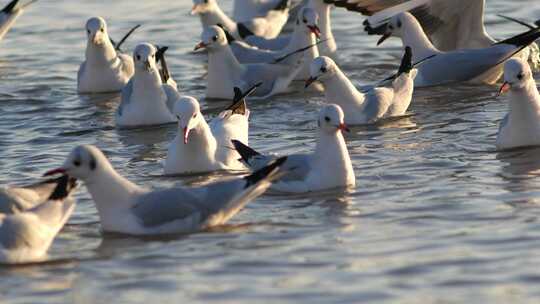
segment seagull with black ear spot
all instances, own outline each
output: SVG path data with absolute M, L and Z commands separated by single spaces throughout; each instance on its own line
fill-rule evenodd
M 159 53 L 157 48 L 153 45 L 148 43 L 138 44 L 134 51 L 133 56 L 135 64 L 135 73 L 129 82 L 122 91 L 121 102 L 116 114 L 116 123 L 118 127 L 126 127 L 147 126 L 171 123 L 177 121 L 171 111 L 175 103 L 180 97 L 176 87 L 166 82 L 164 84 L 163 72 L 158 69 L 156 61 L 158 55 L 164 63 L 164 55 Z
M 283 167 L 287 172 L 283 177 L 275 182 L 271 189 L 279 192 L 294 193 L 301 193 L 321 191 L 337 188 L 353 188 L 356 182 L 351 160 L 342 132 L 350 132 L 344 121 L 344 115 L 342 109 L 335 103 L 324 107 L 319 111 L 317 141 L 314 152 L 310 153 L 288 155 Z M 232 140 L 233 144 L 247 166 L 253 170 L 257 170 L 272 161 L 277 156 L 261 154 L 240 141 Z
M 192 233 L 207 229 L 214 226 L 223 225 L 241 210 L 247 204 L 265 192 L 271 185 L 273 181 L 282 176 L 281 166 L 285 162 L 286 158 L 279 159 L 251 175 L 243 177 L 235 177 L 199 187 L 176 187 L 161 189 L 151 189 L 138 186 L 119 174 L 113 167 L 101 150 L 94 146 L 84 145 L 73 149 L 61 167 L 47 172 L 46 176 L 57 174 L 67 174 L 81 180 L 85 185 L 92 198 L 97 209 L 103 231 L 133 235 L 150 235 Z
M 312 61 L 310 73 L 311 77 L 306 82 L 306 87 L 317 81 L 321 82 L 324 86 L 325 98 L 327 103 L 336 103 L 343 109 L 345 116 L 345 122 L 350 125 L 358 125 L 375 123 L 385 118 L 392 117 L 401 116 L 405 114 L 411 102 L 414 88 L 414 81 L 417 70 L 412 68 L 412 50 L 407 46 L 401 65 L 395 79 L 392 79 L 392 87 L 377 87 L 365 92 L 358 91 L 352 83 L 332 59 L 325 57 L 319 57 Z
M 196 98 L 188 96 L 181 97 L 176 103 L 173 112 L 178 120 L 178 133 L 170 144 L 164 166 L 165 174 L 182 174 L 203 173 L 221 170 L 236 171 L 245 169 L 244 165 L 239 161 L 240 156 L 231 144 L 232 139 L 248 143 L 249 119 L 250 112 L 247 106 L 245 98 L 252 93 L 261 84 L 257 84 L 244 93 L 239 88 L 235 88 L 235 96 L 232 105 L 223 110 L 220 114 L 207 123 L 200 109 L 200 105 Z
M 1 41 L 6 34 L 11 28 L 14 24 L 17 18 L 23 13 L 25 8 L 38 0 L 33 0 L 21 5 L 19 4 L 19 0 L 13 0 L 7 4 L 0 12 L 0 39 Z
M 504 82 L 499 91 L 499 95 L 509 92 L 509 113 L 505 116 L 500 125 L 496 143 L 497 149 L 501 150 L 527 146 L 536 146 L 540 145 L 540 95 L 536 84 L 532 76 L 532 72 L 528 63 L 520 59 L 509 59 L 504 66 Z
M 85 61 L 81 65 L 78 72 L 77 85 L 79 93 L 104 93 L 119 92 L 128 82 L 134 72 L 134 65 L 132 57 L 126 54 L 119 52 L 109 37 L 107 30 L 107 25 L 104 19 L 100 17 L 93 17 L 88 20 L 86 24 L 87 41 Z

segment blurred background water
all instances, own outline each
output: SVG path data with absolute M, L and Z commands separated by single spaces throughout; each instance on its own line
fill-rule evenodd
M 252 203 L 226 226 L 212 231 L 168 239 L 145 239 L 101 234 L 97 213 L 84 187 L 79 192 L 76 212 L 54 243 L 47 263 L 22 267 L 0 267 L 0 303 L 144 303 L 153 302 L 222 303 L 538 303 L 540 299 L 540 149 L 526 149 L 498 154 L 494 147 L 498 123 L 507 110 L 507 97 L 495 98 L 497 87 L 457 85 L 416 90 L 409 117 L 375 126 L 356 128 L 346 138 L 357 177 L 357 189 L 351 193 L 332 192 L 303 196 L 265 195 Z M 192 1 L 126 1 L 41 0 L 27 10 L 0 45 L 0 146 L 1 184 L 23 184 L 35 181 L 44 171 L 59 165 L 74 146 L 84 143 L 95 144 L 104 150 L 120 173 L 140 184 L 159 186 L 201 183 L 221 176 L 217 175 L 176 178 L 161 176 L 167 144 L 175 136 L 176 126 L 128 130 L 114 129 L 114 112 L 119 100 L 119 95 L 80 96 L 76 92 L 76 72 L 84 56 L 86 19 L 94 15 L 106 17 L 110 35 L 117 39 L 138 22 L 143 25 L 123 47 L 130 52 L 137 43 L 145 41 L 170 46 L 168 63 L 183 93 L 204 98 L 206 55 L 190 53 L 201 33 L 199 19 L 188 15 Z M 286 153 L 311 150 L 314 144 L 317 112 L 324 100 L 316 93 L 303 94 L 301 88 L 298 93 L 250 104 L 252 112 L 250 142 L 256 149 Z M 339 50 L 338 63 L 357 85 L 371 84 L 396 70 L 401 52 L 397 38 L 380 47 L 375 47 L 376 38 L 362 33 L 362 16 L 336 8 L 332 13 L 335 34 Z M 496 38 L 507 38 L 525 29 L 496 16 L 498 12 L 532 21 L 540 18 L 540 6 L 537 0 L 511 1 L 487 0 L 487 30 Z M 226 103 L 202 101 L 204 112 L 210 117 L 218 113 Z M 232 2 L 224 0 L 220 4 L 229 12 Z

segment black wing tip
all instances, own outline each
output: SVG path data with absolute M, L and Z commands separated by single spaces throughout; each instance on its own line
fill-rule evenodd
M 404 73 L 408 73 L 412 70 L 413 66 L 412 59 L 412 51 L 411 47 L 407 46 L 405 48 L 405 52 L 400 66 L 398 72 L 398 76 Z
M 268 165 L 263 168 L 244 178 L 246 182 L 245 188 L 247 188 L 258 183 L 266 178 L 276 172 L 276 171 L 287 159 L 287 157 L 282 157 L 277 159 Z
M 223 25 L 224 24 L 219 23 L 217 24 L 215 24 L 219 27 L 224 31 L 228 44 L 230 44 L 236 40 L 232 35 Z
M 514 45 L 518 47 L 522 47 L 526 46 L 530 44 L 539 38 L 540 38 L 540 27 L 533 29 L 505 40 L 500 41 L 496 43 L 496 45 L 501 44 L 509 44 Z
M 257 88 L 261 86 L 263 84 L 262 82 L 258 82 L 250 87 L 249 89 L 244 92 L 238 87 L 235 87 L 233 88 L 234 92 L 233 104 L 238 102 L 244 99 L 250 95 L 254 92 L 255 92 Z
M 157 50 L 155 57 L 156 55 L 156 62 L 158 62 L 164 58 L 166 51 L 170 48 L 167 46 L 163 46 L 155 45 L 155 46 Z
M 62 200 L 66 198 L 77 185 L 76 179 L 72 178 L 67 175 L 64 175 L 56 179 L 57 183 L 57 185 L 52 193 L 49 197 L 49 200 Z
M 239 34 L 242 39 L 244 39 L 249 36 L 254 36 L 255 34 L 248 28 L 242 23 L 237 23 L 238 34 Z
M 251 148 L 240 141 L 232 139 L 231 141 L 236 150 L 240 155 L 245 163 L 248 163 L 250 159 L 256 156 L 260 155 L 260 153 Z
M 8 14 L 9 14 L 13 13 L 18 4 L 19 0 L 13 0 L 4 7 L 1 12 Z
M 289 0 L 282 0 L 271 10 L 278 11 L 283 11 L 289 8 Z
M 364 27 L 364 31 L 369 35 L 384 35 L 386 32 L 387 23 L 385 23 L 376 27 L 372 27 L 372 26 L 367 19 L 363 22 Z

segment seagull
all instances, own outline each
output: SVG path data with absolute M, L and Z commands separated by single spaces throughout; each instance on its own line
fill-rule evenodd
M 108 35 L 106 21 L 100 17 L 93 17 L 88 20 L 86 26 L 87 36 L 86 59 L 81 65 L 78 72 L 78 93 L 104 93 L 121 91 L 134 73 L 134 64 L 131 56 L 119 52 L 120 45 L 115 46 Z M 133 31 L 132 29 L 122 40 L 122 43 Z
M 351 161 L 342 132 L 350 132 L 344 122 L 344 113 L 338 105 L 332 104 L 322 108 L 319 115 L 318 123 L 319 127 L 318 138 L 314 153 L 308 154 L 297 154 L 289 155 L 283 166 L 287 173 L 273 184 L 272 189 L 279 192 L 300 193 L 312 192 L 337 188 L 351 188 L 355 186 L 355 177 Z M 255 170 L 264 166 L 274 159 L 274 156 L 262 155 L 239 141 L 233 140 L 233 144 L 247 166 Z
M 187 174 L 209 172 L 220 170 L 242 170 L 246 167 L 238 160 L 240 156 L 230 145 L 232 139 L 239 140 L 247 143 L 248 139 L 249 119 L 250 112 L 247 108 L 245 98 L 255 90 L 259 83 L 244 94 L 239 88 L 235 88 L 235 97 L 232 105 L 223 111 L 208 124 L 201 113 L 199 102 L 193 97 L 185 96 L 176 102 L 173 112 L 179 121 L 178 129 L 179 132 L 169 146 L 167 157 L 164 166 L 165 174 Z
M 287 22 L 289 7 L 288 0 L 282 0 L 271 10 L 264 16 L 256 17 L 250 20 L 244 20 L 238 23 L 227 16 L 220 8 L 216 0 L 193 0 L 193 7 L 190 15 L 199 15 L 203 28 L 219 24 L 221 24 L 238 39 L 242 39 L 246 36 L 251 35 L 255 35 L 267 38 L 273 38 L 279 35 L 283 26 Z
M 432 44 L 419 23 L 412 14 L 407 12 L 397 14 L 389 20 L 384 33 L 378 43 L 379 44 L 392 36 L 400 37 L 404 45 L 412 48 L 414 63 L 430 57 L 418 66 L 418 74 L 415 80 L 415 86 L 420 87 L 431 86 L 459 82 L 465 82 L 493 84 L 500 76 L 493 77 L 490 72 L 500 64 L 517 54 L 530 44 L 540 37 L 540 29 L 534 29 L 519 35 L 499 42 L 487 48 L 462 50 L 445 52 L 439 50 Z
M 10 29 L 13 25 L 17 18 L 23 13 L 25 8 L 38 0 L 33 0 L 26 3 L 27 4 L 19 5 L 19 0 L 13 0 L 7 4 L 0 12 L 0 41 Z
M 286 47 L 281 50 L 277 51 L 262 50 L 258 48 L 251 46 L 245 42 L 236 40 L 227 30 L 223 28 L 228 42 L 235 56 L 240 63 L 274 63 L 279 62 L 284 64 L 288 64 L 297 60 L 298 56 L 306 56 L 304 61 L 307 66 L 317 55 L 318 51 L 316 45 L 316 39 L 320 39 L 320 30 L 318 26 L 318 15 L 312 8 L 303 8 L 298 15 L 290 42 Z
M 25 211 L 35 207 L 47 201 L 54 191 L 58 186 L 58 184 L 64 181 L 64 177 L 51 179 L 24 187 L 6 187 L 0 188 L 0 213 L 5 214 L 12 214 Z M 75 187 L 75 179 L 70 179 L 70 187 Z
M 234 98 L 234 87 L 239 87 L 242 91 L 246 91 L 257 83 L 262 82 L 262 84 L 256 91 L 253 96 L 261 99 L 265 99 L 274 95 L 286 92 L 291 83 L 301 71 L 303 67 L 303 61 L 301 60 L 294 64 L 289 65 L 279 64 L 240 64 L 232 52 L 228 44 L 224 31 L 219 26 L 211 26 L 202 32 L 202 41 L 195 46 L 195 51 L 199 49 L 207 49 L 209 58 L 208 65 L 208 80 L 206 92 L 206 98 L 230 99 Z
M 106 157 L 97 147 L 89 145 L 75 147 L 61 168 L 46 172 L 47 176 L 55 174 L 66 174 L 82 180 L 85 184 L 97 208 L 103 231 L 134 235 L 152 235 L 197 232 L 215 226 L 224 224 L 244 207 L 248 203 L 266 191 L 274 179 L 279 178 L 282 174 L 279 169 L 286 158 L 279 159 L 249 176 L 222 181 L 204 186 L 193 188 L 176 187 L 165 189 L 153 190 L 137 186 L 116 172 Z
M 137 46 L 134 51 L 133 58 L 135 65 L 135 73 L 126 86 L 122 89 L 121 102 L 116 113 L 116 124 L 120 127 L 128 127 L 164 124 L 177 121 L 171 111 L 174 104 L 180 97 L 176 87 L 167 82 L 171 79 L 165 64 L 161 72 L 157 67 L 156 60 L 165 63 L 164 53 L 167 48 L 158 49 L 154 45 L 147 43 L 142 43 Z
M 509 92 L 509 112 L 501 122 L 496 143 L 497 149 L 501 150 L 519 147 L 540 145 L 540 95 L 535 82 L 532 76 L 532 72 L 529 65 L 521 59 L 514 58 L 507 61 L 504 66 L 504 82 L 499 91 L 499 95 Z
M 317 80 L 323 83 L 325 90 L 326 103 L 336 103 L 342 108 L 345 114 L 345 123 L 349 125 L 369 124 L 374 123 L 384 118 L 404 115 L 410 105 L 414 88 L 414 80 L 416 76 L 417 70 L 412 68 L 412 56 L 411 49 L 407 46 L 397 76 L 392 83 L 392 88 L 377 87 L 365 93 L 359 92 L 352 83 L 336 64 L 333 60 L 328 57 L 319 57 L 312 62 L 310 72 L 311 76 L 306 82 L 306 87 Z
M 319 37 L 321 42 L 319 46 L 319 51 L 322 56 L 335 57 L 335 54 L 337 47 L 333 34 L 331 24 L 330 13 L 331 5 L 326 4 L 323 0 L 309 0 L 307 6 L 308 7 L 314 9 L 319 17 L 319 22 L 320 32 Z M 287 47 L 290 43 L 293 35 L 289 34 L 283 34 L 275 38 L 269 39 L 253 35 L 244 38 L 245 42 L 250 45 L 258 48 L 262 50 L 281 50 Z
M 65 224 L 73 212 L 75 205 L 75 201 L 69 197 L 70 194 L 75 187 L 68 176 L 62 176 L 51 195 L 42 203 L 30 209 L 13 214 L 0 214 L 0 263 L 7 264 L 19 264 L 40 261 L 44 259 L 48 250 L 56 236 Z

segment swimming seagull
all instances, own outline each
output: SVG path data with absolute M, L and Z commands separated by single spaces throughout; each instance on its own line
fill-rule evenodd
M 0 188 L 0 213 L 5 214 L 10 214 L 22 212 L 33 208 L 47 201 L 57 187 L 59 183 L 64 182 L 64 177 L 60 177 L 43 181 L 35 184 L 21 187 L 6 187 Z M 75 179 L 70 179 L 71 187 L 75 187 Z
M 27 4 L 19 5 L 19 0 L 13 0 L 7 4 L 0 12 L 0 41 L 13 25 L 17 18 L 23 13 L 25 8 L 38 0 L 33 0 L 26 3 Z
M 350 132 L 344 122 L 344 115 L 342 109 L 337 105 L 333 104 L 325 106 L 321 109 L 318 120 L 318 137 L 315 152 L 308 154 L 295 154 L 287 156 L 287 160 L 283 165 L 283 169 L 289 171 L 283 177 L 275 182 L 271 189 L 282 192 L 303 193 L 338 188 L 355 187 L 355 177 L 352 165 L 342 132 Z M 233 140 L 233 144 L 248 167 L 256 170 L 268 164 L 275 156 L 263 155 L 247 146 L 241 142 Z
M 121 53 L 116 49 L 108 35 L 106 21 L 100 17 L 93 17 L 88 20 L 86 24 L 87 37 L 86 58 L 79 68 L 77 81 L 79 93 L 97 93 L 118 92 L 125 86 L 133 74 L 134 70 L 133 59 L 129 55 Z M 124 42 L 126 37 L 120 41 Z M 118 48 L 121 44 L 117 44 Z M 128 35 L 132 33 L 131 30 Z
M 135 235 L 150 235 L 197 232 L 215 226 L 224 224 L 244 207 L 248 203 L 266 191 L 273 181 L 281 175 L 279 168 L 287 158 L 282 158 L 249 176 L 240 178 L 234 178 L 200 187 L 192 188 L 175 187 L 166 189 L 152 190 L 134 184 L 116 172 L 104 154 L 96 146 L 84 145 L 75 148 L 61 167 L 45 174 L 49 175 L 66 173 L 82 180 L 85 184 L 97 208 L 103 231 Z
M 365 93 L 358 91 L 352 83 L 336 64 L 333 60 L 327 57 L 320 57 L 314 60 L 311 65 L 311 76 L 306 82 L 306 87 L 317 80 L 323 83 L 325 90 L 326 103 L 336 103 L 342 108 L 345 115 L 345 123 L 353 125 L 374 123 L 384 118 L 404 115 L 410 105 L 414 88 L 414 80 L 416 76 L 417 70 L 412 68 L 412 54 L 411 49 L 407 46 L 396 78 L 393 80 L 391 88 L 379 87 L 373 89 Z
M 499 95 L 509 92 L 509 112 L 501 122 L 496 143 L 497 149 L 501 150 L 506 149 L 527 146 L 533 146 L 540 145 L 540 96 L 535 82 L 532 76 L 532 72 L 527 62 L 519 59 L 509 59 L 504 66 L 504 82 L 499 91 Z
M 324 0 L 309 0 L 306 6 L 312 9 L 314 9 L 319 18 L 318 24 L 320 29 L 319 38 L 321 42 L 318 46 L 321 55 L 325 56 L 334 57 L 337 49 L 337 46 L 333 35 L 330 16 L 331 5 L 325 3 Z M 277 37 L 272 39 L 267 39 L 263 37 L 255 36 L 248 36 L 244 38 L 245 42 L 250 45 L 258 48 L 262 50 L 273 50 L 275 51 L 284 49 L 290 44 L 293 34 L 282 34 Z
M 42 203 L 30 209 L 14 214 L 0 214 L 0 263 L 11 264 L 34 262 L 43 260 L 55 237 L 65 224 L 73 212 L 75 205 L 75 200 L 69 197 L 75 186 L 71 179 L 67 176 L 62 176 L 51 195 Z
M 288 45 L 281 50 L 277 51 L 262 50 L 258 48 L 251 46 L 245 42 L 236 40 L 227 30 L 222 27 L 226 35 L 230 47 L 237 60 L 241 63 L 273 63 L 280 62 L 284 64 L 288 64 L 297 60 L 299 56 L 306 56 L 304 62 L 307 66 L 318 54 L 316 40 L 320 38 L 321 31 L 318 26 L 318 15 L 312 8 L 303 8 L 297 16 L 297 18 L 292 36 Z
M 242 170 L 246 167 L 238 160 L 240 156 L 230 144 L 232 139 L 239 140 L 247 143 L 249 126 L 249 111 L 246 104 L 245 98 L 261 84 L 257 84 L 243 94 L 239 88 L 235 88 L 235 97 L 232 105 L 223 111 L 208 124 L 201 113 L 199 103 L 195 98 L 187 96 L 182 97 L 176 102 L 173 112 L 178 120 L 178 134 L 170 144 L 164 166 L 165 174 L 180 174 L 210 172 L 220 170 Z
M 431 42 L 422 29 L 421 25 L 412 14 L 405 12 L 394 16 L 390 19 L 378 44 L 392 36 L 401 37 L 404 46 L 411 46 L 413 54 L 413 61 L 417 62 L 429 57 L 431 58 L 417 66 L 418 74 L 415 80 L 415 86 L 423 87 L 458 82 L 467 82 L 492 84 L 499 78 L 497 66 L 518 53 L 540 37 L 540 29 L 534 29 L 527 32 L 499 42 L 489 47 L 478 49 L 469 49 L 445 52 L 438 50 Z
M 216 0 L 193 0 L 193 7 L 191 13 L 193 15 L 199 15 L 203 28 L 219 24 L 221 24 L 238 39 L 242 39 L 247 36 L 251 35 L 255 35 L 267 38 L 274 38 L 280 33 L 282 28 L 287 21 L 289 8 L 288 0 L 282 0 L 271 10 L 264 16 L 256 17 L 250 20 L 245 20 L 237 23 L 226 15 L 219 6 Z
M 274 95 L 286 92 L 291 83 L 301 71 L 303 67 L 303 62 L 301 59 L 297 62 L 289 65 L 279 64 L 268 64 L 264 63 L 256 64 L 240 64 L 232 52 L 227 42 L 227 39 L 223 30 L 217 26 L 211 26 L 202 32 L 202 41 L 195 46 L 195 50 L 204 49 L 208 49 L 208 76 L 206 94 L 207 98 L 234 99 L 234 87 L 239 87 L 242 91 L 246 91 L 257 83 L 261 82 L 262 84 L 252 96 L 263 99 Z
M 126 86 L 122 89 L 121 101 L 116 114 L 116 124 L 120 127 L 128 127 L 163 124 L 175 122 L 176 120 L 171 111 L 175 103 L 180 97 L 176 87 L 168 82 L 171 78 L 165 64 L 165 69 L 159 70 L 156 63 L 157 59 L 165 63 L 164 53 L 165 47 L 159 50 L 153 45 L 148 43 L 138 44 L 134 51 L 133 57 L 135 64 L 135 73 Z

